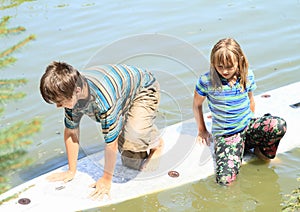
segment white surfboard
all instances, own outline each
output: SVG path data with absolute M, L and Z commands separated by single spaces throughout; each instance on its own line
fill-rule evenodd
M 144 195 L 178 186 L 205 178 L 214 174 L 214 163 L 212 152 L 212 148 L 197 144 L 195 140 L 197 132 L 194 118 L 186 121 L 167 127 L 161 131 L 165 144 L 164 151 L 158 169 L 154 171 L 144 172 L 135 171 L 122 166 L 119 157 L 118 159 L 111 189 L 111 196 L 101 201 L 95 201 L 88 198 L 89 194 L 94 190 L 89 186 L 103 174 L 103 152 L 98 153 L 85 157 L 78 161 L 78 171 L 74 179 L 68 183 L 56 182 L 48 182 L 45 178 L 51 173 L 66 170 L 67 166 L 62 167 L 49 173 L 40 176 L 16 187 L 0 195 L 1 202 L 0 211 L 44 211 L 47 209 L 54 211 L 77 211 L 117 203 Z M 300 146 L 298 132 L 300 129 L 298 123 L 300 119 L 300 82 L 279 88 L 255 97 L 256 101 L 256 116 L 260 116 L 266 113 L 282 117 L 287 121 L 287 131 L 279 146 L 278 153 L 284 152 Z M 207 126 L 211 126 L 209 114 L 205 114 Z

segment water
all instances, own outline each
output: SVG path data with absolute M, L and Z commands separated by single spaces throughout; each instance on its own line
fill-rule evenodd
M 167 35 L 187 42 L 203 53 L 205 59 L 209 58 L 211 48 L 222 37 L 233 37 L 240 43 L 250 62 L 250 68 L 254 70 L 258 87 L 255 94 L 299 81 L 300 56 L 299 52 L 300 40 L 300 2 L 295 0 L 283 1 L 178 1 L 119 1 L 76 1 L 66 0 L 26 2 L 17 7 L 0 11 L 1 16 L 8 15 L 13 16 L 8 26 L 24 26 L 28 31 L 17 35 L 1 38 L 0 49 L 10 46 L 30 34 L 35 34 L 37 39 L 24 47 L 15 54 L 19 61 L 1 72 L 1 78 L 24 77 L 30 81 L 18 89 L 26 92 L 27 97 L 22 100 L 8 103 L 4 114 L 1 118 L 1 125 L 6 126 L 18 120 L 29 120 L 35 117 L 43 118 L 43 130 L 33 137 L 34 144 L 30 147 L 28 157 L 34 159 L 34 165 L 11 174 L 11 185 L 14 186 L 66 163 L 65 150 L 63 142 L 63 111 L 43 102 L 39 93 L 39 80 L 47 64 L 54 60 L 66 61 L 80 69 L 84 67 L 92 56 L 100 49 L 121 39 L 149 33 L 157 33 Z M 294 181 L 299 175 L 299 170 L 296 165 L 299 161 L 300 152 L 296 150 L 279 156 L 283 162 L 277 165 L 245 166 L 241 172 L 238 185 L 228 188 L 221 188 L 214 184 L 212 178 L 172 190 L 150 195 L 114 206 L 107 210 L 139 207 L 141 211 L 212 210 L 225 209 L 232 210 L 255 210 L 272 209 L 279 210 L 281 194 L 290 192 L 298 184 Z M 169 125 L 192 117 L 191 105 L 194 85 L 200 73 L 208 68 L 204 65 L 198 70 L 192 70 L 175 60 L 157 55 L 141 55 L 137 57 L 123 58 L 123 62 L 137 64 L 154 70 L 163 84 L 164 94 L 161 103 L 161 112 L 162 126 Z M 103 148 L 102 139 L 94 123 L 84 119 L 81 136 L 82 156 Z M 130 49 L 118 49 L 125 54 L 130 54 Z M 269 189 L 268 195 L 262 197 L 260 192 Z M 265 175 L 257 175 L 253 172 L 258 169 Z M 189 58 L 196 58 L 193 54 L 187 53 Z M 112 58 L 116 55 L 109 53 L 107 58 Z M 253 175 L 263 177 L 253 180 Z M 178 49 L 174 54 L 179 54 L 182 49 Z M 133 47 L 144 49 L 143 45 Z
M 153 194 L 107 207 L 101 208 L 101 211 L 124 211 L 125 208 L 128 211 L 214 211 L 222 209 L 222 211 L 281 211 L 282 194 L 288 193 L 291 189 L 296 188 L 299 183 L 296 181 L 295 176 L 299 176 L 299 169 L 297 163 L 299 163 L 299 156 L 300 150 L 297 149 L 291 152 L 279 155 L 278 158 L 281 162 L 268 164 L 255 160 L 242 168 L 236 183 L 229 187 L 220 186 L 216 184 L 213 176 L 206 179 L 176 188 Z M 98 211 L 95 209 L 87 211 Z

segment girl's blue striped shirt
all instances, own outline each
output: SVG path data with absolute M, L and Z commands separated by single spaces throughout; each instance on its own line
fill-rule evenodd
M 244 91 L 241 91 L 240 79 L 239 78 L 232 88 L 228 83 L 226 79 L 221 78 L 222 84 L 222 89 L 216 89 L 212 87 L 210 73 L 208 72 L 200 76 L 200 77 L 196 85 L 196 90 L 198 94 L 202 96 L 206 96 L 208 100 L 208 105 L 212 115 L 212 134 L 215 136 L 231 135 L 239 132 L 243 130 L 248 124 L 253 115 L 252 111 L 250 109 L 250 101 L 248 96 L 248 92 L 253 92 L 256 88 L 256 83 L 255 83 L 253 71 L 249 70 L 248 73 L 246 87 Z

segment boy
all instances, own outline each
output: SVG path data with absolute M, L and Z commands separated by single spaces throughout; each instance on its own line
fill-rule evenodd
M 80 72 L 67 63 L 54 61 L 47 67 L 45 72 L 40 81 L 40 91 L 43 98 L 47 103 L 54 104 L 65 109 L 65 123 L 64 138 L 68 159 L 69 170 L 65 172 L 52 174 L 48 179 L 52 181 L 62 180 L 66 182 L 73 179 L 76 171 L 77 160 L 79 148 L 79 125 L 81 117 L 85 114 L 97 122 L 101 122 L 102 132 L 106 143 L 105 150 L 105 154 L 104 175 L 92 186 L 96 188 L 91 195 L 92 199 L 101 198 L 105 195 L 109 195 L 118 149 L 121 155 L 123 165 L 135 169 L 140 170 L 151 169 L 151 165 L 155 166 L 153 159 L 159 157 L 161 153 L 163 145 L 163 141 L 158 137 L 158 131 L 154 123 L 159 102 L 159 84 L 151 73 L 147 71 L 133 66 L 123 65 L 105 65 L 91 68 L 80 73 Z

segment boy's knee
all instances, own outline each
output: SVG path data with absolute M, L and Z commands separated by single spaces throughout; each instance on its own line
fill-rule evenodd
M 121 154 L 121 158 L 122 162 L 123 165 L 132 169 L 138 170 L 140 169 L 143 162 L 148 156 L 147 152 L 135 152 L 127 150 L 123 150 Z

